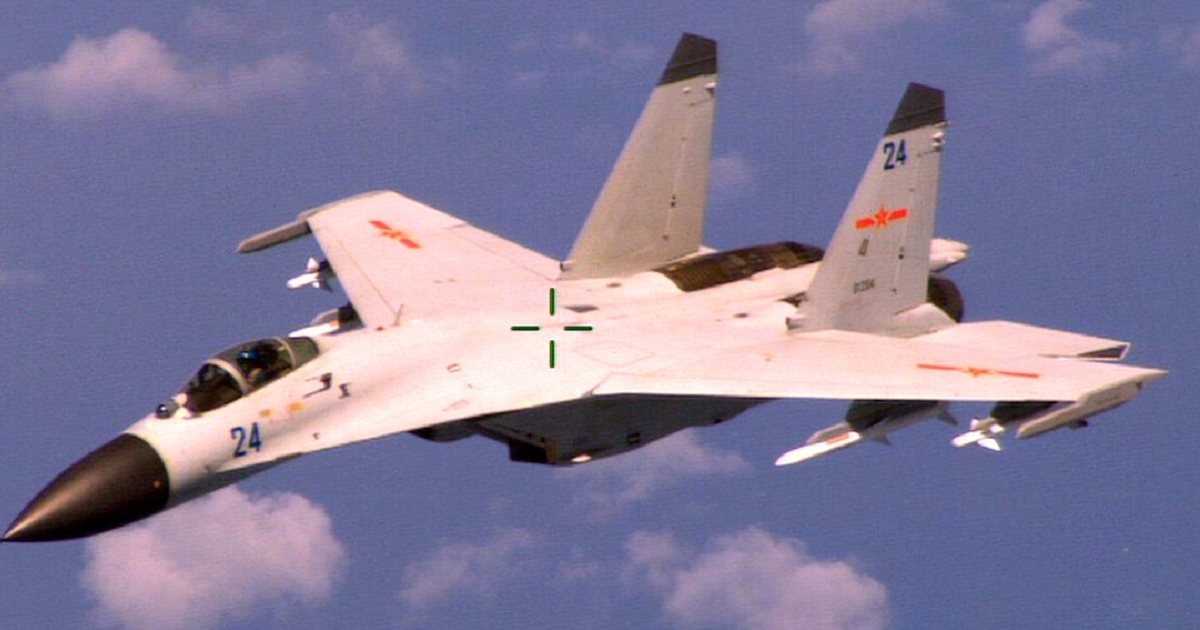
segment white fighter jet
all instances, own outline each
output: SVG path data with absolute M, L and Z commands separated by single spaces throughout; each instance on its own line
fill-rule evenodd
M 512 461 L 571 466 L 629 451 L 682 429 L 725 421 L 754 406 L 779 397 L 852 400 L 846 418 L 779 459 L 780 465 L 810 459 L 929 418 L 947 418 L 953 401 L 995 401 L 995 410 L 952 441 L 998 449 L 1001 436 L 1031 437 L 1063 427 L 1082 427 L 1090 417 L 1125 403 L 1164 371 L 1123 365 L 1128 343 L 1002 321 L 963 323 L 960 292 L 940 272 L 967 257 L 965 244 L 932 238 L 947 119 L 941 90 L 911 83 L 877 145 L 827 250 L 787 241 L 717 252 L 703 245 L 717 71 L 716 42 L 689 33 L 681 38 L 566 261 L 559 262 L 395 192 L 370 192 L 304 212 L 295 221 L 245 240 L 238 251 L 250 253 L 311 235 L 322 250 L 288 286 L 328 289 L 336 279 L 350 301 L 291 334 L 234 345 L 208 359 L 175 396 L 57 477 L 13 520 L 4 541 L 48 541 L 88 536 L 134 522 L 301 455 L 402 433 L 440 442 L 480 436 L 504 443 Z

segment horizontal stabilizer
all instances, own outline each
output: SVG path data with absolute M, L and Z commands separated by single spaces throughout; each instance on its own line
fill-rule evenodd
M 923 341 L 946 344 L 989 351 L 999 351 L 1052 358 L 1070 358 L 1117 361 L 1126 357 L 1131 343 L 1007 321 L 985 321 L 962 324 L 921 337 Z

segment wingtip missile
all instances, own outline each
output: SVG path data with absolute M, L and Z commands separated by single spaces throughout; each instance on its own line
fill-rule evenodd
M 1018 438 L 1023 439 L 1033 437 L 1065 427 L 1073 427 L 1078 428 L 1087 426 L 1086 421 L 1093 416 L 1125 404 L 1139 393 L 1143 386 L 1143 381 L 1131 379 L 1125 382 L 1096 391 L 1075 402 L 1056 404 L 1040 412 L 1019 419 Z M 1149 381 L 1159 377 L 1153 376 Z
M 1001 402 L 994 407 L 989 417 L 981 420 L 973 420 L 969 430 L 953 438 L 952 444 L 958 448 L 974 444 L 993 451 L 1002 450 L 996 437 L 1014 427 L 1017 439 L 1026 439 L 1064 428 L 1081 428 L 1086 426 L 1089 418 L 1122 405 L 1136 396 L 1146 383 L 1161 377 L 1163 373 L 1157 370 L 1143 370 L 1141 374 L 1114 385 L 1096 390 L 1075 401 L 1040 401 Z

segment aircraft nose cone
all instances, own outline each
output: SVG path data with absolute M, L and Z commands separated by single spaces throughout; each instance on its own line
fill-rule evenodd
M 169 482 L 166 467 L 158 453 L 145 440 L 129 434 L 122 434 L 76 462 L 59 475 L 29 503 L 4 534 L 3 541 L 29 542 L 52 541 L 79 538 L 101 533 L 147 517 L 163 509 L 169 497 Z

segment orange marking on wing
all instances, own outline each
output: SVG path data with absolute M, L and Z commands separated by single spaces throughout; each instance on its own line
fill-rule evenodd
M 950 366 L 939 365 L 931 364 L 923 364 L 923 363 L 916 366 L 921 369 L 926 369 L 948 371 L 961 371 L 961 368 Z
M 993 375 L 1020 378 L 1028 378 L 1033 379 L 1040 378 L 1040 374 L 1032 373 L 998 370 L 970 366 L 966 367 L 961 367 L 922 363 L 916 365 L 920 369 L 926 369 L 944 371 L 951 371 L 964 373 L 976 378 L 983 376 L 989 376 Z
M 1013 372 L 1009 371 L 997 371 L 996 373 L 1001 375 L 1020 378 L 1028 378 L 1033 379 L 1040 378 L 1040 374 L 1034 373 Z
M 368 222 L 374 227 L 379 230 L 381 235 L 401 243 L 410 249 L 420 249 L 421 245 L 410 237 L 407 233 L 393 228 L 385 222 L 377 220 L 372 220 Z

